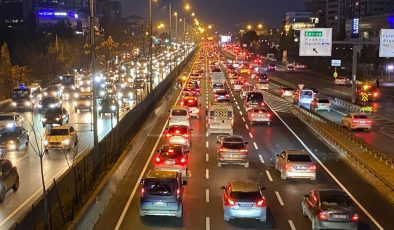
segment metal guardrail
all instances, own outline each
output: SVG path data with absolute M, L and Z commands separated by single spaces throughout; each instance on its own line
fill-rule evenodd
M 354 111 L 358 112 L 362 112 L 362 110 L 361 106 L 356 105 L 346 101 L 338 98 L 334 98 L 334 101 L 338 104 Z
M 394 191 L 394 184 L 383 175 L 374 167 L 362 157 L 362 153 L 367 153 L 383 167 L 386 167 L 390 169 L 394 169 L 394 159 L 388 154 L 367 143 L 363 140 L 357 137 L 349 130 L 340 126 L 318 114 L 307 110 L 305 108 L 293 106 L 292 112 L 315 129 L 319 133 L 329 140 L 333 144 L 345 152 L 352 159 L 359 163 L 363 168 L 371 173 L 393 191 Z

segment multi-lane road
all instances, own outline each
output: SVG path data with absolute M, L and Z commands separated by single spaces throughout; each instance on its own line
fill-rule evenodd
M 270 126 L 249 124 L 240 96 L 227 85 L 232 97 L 235 116 L 234 121 L 234 134 L 243 136 L 248 142 L 250 164 L 249 168 L 231 165 L 218 168 L 216 160 L 216 135 L 206 136 L 206 118 L 203 112 L 201 119 L 192 119 L 190 124 L 193 128 L 188 167 L 190 171 L 190 177 L 184 193 L 184 213 L 183 220 L 171 217 L 139 217 L 139 206 L 140 190 L 139 181 L 148 171 L 153 169 L 152 155 L 163 143 L 161 136 L 167 124 L 168 114 L 161 114 L 157 123 L 144 144 L 119 190 L 95 227 L 97 229 L 239 229 L 243 228 L 254 229 L 311 229 L 311 222 L 302 215 L 300 203 L 304 195 L 314 188 L 331 188 L 344 189 L 353 199 L 360 217 L 359 229 L 393 229 L 394 225 L 391 220 L 394 209 L 392 204 L 385 196 L 381 194 L 360 175 L 354 171 L 342 160 L 340 155 L 330 148 L 289 111 L 291 104 L 271 94 L 265 93 L 265 99 L 275 116 Z M 227 223 L 223 219 L 222 194 L 220 187 L 232 180 L 255 181 L 266 187 L 264 194 L 267 199 L 268 214 L 267 223 L 261 223 L 256 220 L 236 219 Z M 274 168 L 275 154 L 287 149 L 302 149 L 310 153 L 318 164 L 316 181 L 300 180 L 281 180 L 279 174 Z M 213 100 L 208 73 L 201 82 L 201 92 L 200 101 L 204 111 L 209 102 Z

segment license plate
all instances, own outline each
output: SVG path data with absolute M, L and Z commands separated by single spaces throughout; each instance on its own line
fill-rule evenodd
M 347 215 L 333 215 L 334 218 L 342 219 L 346 219 L 347 217 Z
M 165 164 L 168 165 L 173 165 L 175 163 L 172 161 L 165 161 Z
M 297 170 L 306 170 L 306 167 L 302 166 L 298 166 L 294 168 Z
M 362 124 L 366 122 L 361 120 L 360 123 L 362 123 Z
M 152 205 L 156 206 L 160 206 L 161 207 L 166 206 L 166 203 L 160 202 L 154 202 L 154 204 Z
M 239 204 L 239 207 L 251 207 L 254 205 L 250 204 Z

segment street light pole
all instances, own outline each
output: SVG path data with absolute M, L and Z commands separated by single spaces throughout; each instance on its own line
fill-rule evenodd
M 169 1 L 169 40 L 170 48 L 172 43 L 172 38 L 171 34 L 172 30 L 172 8 L 171 1 Z
M 95 18 L 94 13 L 94 0 L 90 0 L 90 38 L 91 54 L 92 76 L 91 82 L 92 86 L 92 96 L 93 112 L 92 110 L 93 116 L 93 167 L 94 173 L 96 169 L 97 159 L 99 154 L 98 137 L 98 130 L 97 123 L 98 125 L 97 119 L 98 121 L 97 114 L 97 104 L 95 80 L 95 60 L 95 34 L 94 27 L 95 23 L 94 22 Z M 93 177 L 95 177 L 95 172 L 94 174 L 93 172 Z
M 174 14 L 175 15 L 175 19 L 176 23 L 175 24 L 175 39 L 177 42 L 178 36 L 178 16 L 177 18 L 178 15 L 176 11 Z
M 149 82 L 149 86 L 147 86 L 147 89 L 148 93 L 153 89 L 152 84 L 153 66 L 153 56 L 152 50 L 153 42 L 153 31 L 152 26 L 153 28 L 152 17 L 152 0 L 149 0 L 149 22 L 150 26 L 149 37 L 149 54 L 150 58 L 149 65 L 149 78 L 147 79 Z
M 186 39 L 186 19 L 184 16 L 183 21 L 183 28 L 184 42 Z

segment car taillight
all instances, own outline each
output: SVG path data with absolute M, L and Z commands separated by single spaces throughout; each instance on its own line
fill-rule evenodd
M 265 200 L 262 198 L 260 198 L 256 200 L 256 206 L 259 207 L 264 207 L 265 205 Z
M 189 136 L 190 135 L 186 134 L 181 135 L 186 138 L 189 138 Z
M 285 169 L 287 170 L 292 169 L 292 165 L 288 164 L 285 164 Z
M 230 198 L 229 197 L 225 199 L 225 206 L 234 206 L 235 205 L 235 201 L 234 201 Z
M 167 133 L 166 136 L 168 138 L 172 136 L 170 133 Z
M 352 123 L 358 123 L 361 122 L 357 119 L 354 119 L 353 118 Z
M 267 117 L 271 117 L 271 114 L 269 113 L 267 113 Z
M 240 152 L 247 152 L 248 150 L 244 148 L 245 149 L 241 149 Z
M 366 123 L 372 123 L 372 121 L 370 120 L 366 120 Z
M 180 134 L 180 130 L 176 130 L 175 132 L 176 134 Z
M 375 91 L 373 94 L 374 97 L 377 97 L 378 95 L 377 91 L 376 93 Z
M 156 164 L 157 163 L 160 163 L 161 162 L 161 158 L 157 156 L 155 159 Z
M 265 105 L 264 102 L 261 102 L 260 105 L 263 106 Z
M 222 152 L 226 152 L 228 150 L 224 148 L 220 148 L 219 151 Z
M 145 190 L 143 187 L 141 190 L 141 195 L 143 198 Z
M 316 165 L 310 165 L 309 168 L 309 170 L 316 170 L 317 169 Z
M 359 221 L 359 217 L 358 214 L 353 214 L 351 218 L 351 220 L 355 222 Z
M 327 218 L 326 214 L 322 212 L 319 212 L 317 216 L 319 220 L 326 220 Z
M 185 157 L 182 157 L 180 161 L 180 162 L 184 164 L 185 162 L 186 164 L 186 160 L 187 161 Z

